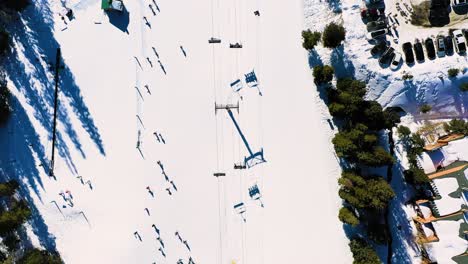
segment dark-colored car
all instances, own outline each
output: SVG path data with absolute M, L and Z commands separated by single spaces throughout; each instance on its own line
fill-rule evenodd
M 451 55 L 454 53 L 453 38 L 451 36 L 447 36 L 445 37 L 445 41 L 446 51 L 447 55 Z
M 412 46 L 413 45 L 409 42 L 407 42 L 402 45 L 403 51 L 405 55 L 405 60 L 407 64 L 413 64 L 414 62 L 414 56 Z
M 425 59 L 422 43 L 417 40 L 413 46 L 415 51 L 416 59 L 419 62 L 423 62 Z
M 432 60 L 436 58 L 436 56 L 434 44 L 433 40 L 431 38 L 427 38 L 425 41 L 425 45 L 427 53 L 428 58 Z
M 372 57 L 373 56 L 378 56 L 385 52 L 388 48 L 388 44 L 384 41 L 379 41 L 371 50 Z
M 372 21 L 367 23 L 366 26 L 368 32 L 376 31 L 378 30 L 387 28 L 387 21 L 385 20 L 380 20 L 376 21 Z
M 393 47 L 389 47 L 383 54 L 379 60 L 379 63 L 382 65 L 388 65 L 392 60 L 394 55 L 394 51 L 395 51 Z

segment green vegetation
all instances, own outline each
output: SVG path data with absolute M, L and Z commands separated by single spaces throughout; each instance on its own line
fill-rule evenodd
M 356 227 L 359 223 L 359 220 L 353 211 L 346 207 L 342 207 L 339 211 L 339 216 L 338 216 L 340 221 L 346 224 L 348 224 L 354 227 L 355 225 Z
M 9 46 L 10 40 L 10 35 L 2 28 L 0 28 L 0 56 L 4 55 L 6 52 Z
M 21 11 L 27 7 L 30 3 L 30 1 L 28 0 L 2 0 L 0 3 L 0 9 L 10 9 L 16 11 Z
M 314 81 L 318 84 L 328 83 L 331 81 L 332 81 L 334 73 L 334 69 L 332 66 L 326 65 L 322 66 L 321 65 L 313 67 L 313 71 Z
M 413 12 L 411 12 L 411 24 L 418 26 L 427 26 L 427 27 L 431 26 L 431 25 L 428 18 L 429 18 L 430 1 L 424 1 L 419 4 L 414 4 L 412 5 L 413 9 Z
M 444 128 L 447 132 L 452 133 L 454 133 L 468 135 L 468 122 L 465 121 L 460 119 L 454 119 L 444 124 Z
M 359 238 L 357 238 L 350 241 L 349 245 L 354 258 L 353 264 L 380 264 L 381 262 L 376 252 L 363 240 Z
M 4 125 L 8 119 L 11 113 L 10 100 L 10 92 L 6 86 L 7 85 L 0 84 L 0 126 Z
M 309 30 L 305 30 L 307 31 L 302 31 L 303 45 L 304 48 L 309 51 L 315 48 L 316 44 L 317 45 L 321 38 L 321 33 L 316 31 L 312 32 Z
M 427 104 L 424 104 L 420 106 L 420 112 L 425 113 L 427 113 L 432 110 L 432 107 L 431 106 Z
M 346 31 L 342 25 L 339 25 L 333 22 L 332 22 L 325 27 L 322 37 L 322 41 L 324 46 L 330 48 L 335 48 L 339 46 L 345 40 L 346 32 Z
M 401 138 L 406 139 L 411 135 L 411 131 L 408 127 L 401 125 L 397 128 L 397 130 L 398 134 Z
M 463 93 L 464 92 L 468 91 L 468 82 L 465 82 L 460 85 L 460 89 Z
M 455 77 L 459 74 L 460 70 L 456 68 L 452 68 L 448 70 L 448 75 L 450 78 L 454 78 Z
M 64 263 L 61 259 L 59 255 L 56 253 L 51 253 L 47 251 L 43 250 L 35 249 L 33 249 L 28 252 L 20 259 L 19 259 L 17 263 L 20 264 L 60 264 Z
M 2 212 L 0 215 L 0 237 L 8 234 L 15 230 L 25 222 L 30 216 L 31 212 L 26 202 L 22 200 L 18 201 L 14 200 L 10 210 Z
M 0 183 L 0 197 L 11 196 L 14 194 L 19 186 L 18 182 L 15 180 L 11 180 L 5 183 Z
M 380 210 L 386 208 L 390 199 L 392 199 L 395 195 L 391 187 L 383 178 L 376 176 L 365 178 L 352 171 L 344 171 L 341 177 L 338 181 L 340 186 L 339 196 L 355 208 L 362 209 L 375 209 Z

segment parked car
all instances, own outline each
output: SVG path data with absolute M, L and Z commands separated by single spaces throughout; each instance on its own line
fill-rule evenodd
M 395 51 L 393 47 L 389 47 L 383 54 L 379 60 L 379 63 L 382 65 L 388 65 L 392 60 L 394 55 L 394 51 Z
M 385 52 L 388 48 L 388 46 L 386 42 L 384 41 L 379 41 L 371 50 L 371 52 L 372 56 L 376 56 L 380 55 Z
M 444 37 L 443 36 L 439 36 L 436 38 L 437 50 L 437 55 L 440 57 L 444 57 L 446 52 L 445 41 Z
M 463 6 L 468 4 L 468 0 L 453 0 L 452 5 L 455 6 Z
M 361 18 L 366 20 L 369 21 L 375 21 L 382 17 L 382 14 L 379 9 L 375 8 L 368 8 L 370 9 L 363 8 L 365 9 L 361 9 Z
M 385 20 L 380 20 L 376 21 L 372 21 L 367 23 L 366 26 L 368 32 L 370 32 L 378 30 L 387 28 L 387 21 Z
M 368 36 L 366 36 L 369 41 L 372 40 L 374 40 L 380 38 L 385 37 L 385 36 L 388 32 L 388 30 L 386 29 L 381 29 L 376 31 L 370 32 L 366 35 Z
M 407 42 L 402 45 L 402 48 L 405 55 L 405 60 L 407 64 L 413 64 L 414 62 L 414 56 L 412 46 L 413 45 L 409 42 Z
M 423 62 L 425 59 L 422 43 L 417 40 L 413 46 L 415 51 L 416 59 L 419 62 Z
M 401 63 L 402 57 L 400 53 L 398 52 L 397 52 L 395 53 L 394 54 L 390 65 L 390 69 L 393 70 L 397 70 L 398 68 Z
M 453 43 L 453 38 L 450 36 L 446 36 L 445 39 L 446 54 L 449 55 L 453 54 L 454 50 Z
M 425 41 L 425 45 L 427 53 L 428 58 L 432 60 L 436 58 L 436 56 L 434 44 L 432 39 L 431 38 L 427 38 Z
M 461 54 L 466 52 L 466 40 L 461 30 L 456 30 L 452 32 L 453 36 L 453 40 L 455 48 L 456 52 Z

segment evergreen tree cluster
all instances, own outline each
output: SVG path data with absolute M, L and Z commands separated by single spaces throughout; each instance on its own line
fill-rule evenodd
M 315 48 L 318 42 L 322 41 L 324 46 L 325 47 L 334 49 L 341 45 L 344 40 L 345 40 L 346 32 L 345 28 L 341 25 L 332 22 L 325 27 L 323 34 L 319 32 L 315 31 L 307 30 L 302 31 L 303 45 L 304 48 L 309 51 Z
M 302 31 L 303 44 L 303 48 L 309 51 L 315 48 L 316 44 L 317 45 L 321 38 L 321 33 L 316 31 L 312 32 L 310 31 L 312 30 L 304 30 L 306 31 Z
M 349 208 L 347 207 L 342 207 L 339 211 L 339 220 L 346 224 L 348 224 L 354 227 L 358 225 L 359 224 L 359 220 L 355 213 Z
M 322 84 L 331 82 L 333 78 L 334 73 L 334 69 L 332 66 L 326 65 L 318 65 L 313 68 L 313 72 L 314 80 L 316 84 Z
M 465 121 L 460 119 L 454 119 L 444 124 L 444 127 L 447 132 L 452 133 L 468 135 L 468 122 Z
M 359 209 L 380 210 L 384 209 L 387 207 L 389 200 L 393 198 L 395 194 L 391 187 L 383 178 L 378 176 L 364 177 L 353 171 L 344 171 L 340 179 L 338 180 L 340 185 L 339 196 L 344 200 L 355 208 Z
M 409 164 L 409 169 L 404 172 L 406 180 L 413 184 L 419 184 L 428 182 L 429 180 L 423 169 L 420 168 L 417 161 L 417 157 L 422 154 L 424 150 L 425 142 L 419 134 L 412 134 L 410 129 L 406 126 L 400 125 L 397 129 L 399 136 L 403 142 L 404 146 L 406 150 Z
M 357 238 L 352 240 L 351 240 L 349 244 L 354 259 L 353 264 L 380 264 L 381 262 L 378 256 L 371 246 L 368 245 L 363 239 Z

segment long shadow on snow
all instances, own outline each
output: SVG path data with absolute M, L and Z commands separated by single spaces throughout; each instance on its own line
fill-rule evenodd
M 109 18 L 109 22 L 117 28 L 123 32 L 129 34 L 128 27 L 130 18 L 130 14 L 126 8 L 124 6 L 124 10 L 122 12 L 112 11 L 107 12 L 107 14 Z
M 355 74 L 355 68 L 351 60 L 350 60 L 346 57 L 345 56 L 343 44 L 339 46 L 332 51 L 331 58 L 331 64 L 335 70 L 335 74 L 338 79 L 343 78 L 354 78 Z
M 11 99 L 11 104 L 14 109 L 14 111 L 6 126 L 0 129 L 0 145 L 4 146 L 5 150 L 0 152 L 0 181 L 6 181 L 12 179 L 16 179 L 20 184 L 20 191 L 21 197 L 25 199 L 32 211 L 31 219 L 28 221 L 32 227 L 33 233 L 37 236 L 41 246 L 50 250 L 56 251 L 55 237 L 49 233 L 48 228 L 34 203 L 29 190 L 32 189 L 35 194 L 43 204 L 39 188 L 43 189 L 43 184 L 40 177 L 40 173 L 46 173 L 46 166 L 40 166 L 40 164 L 49 164 L 46 158 L 45 148 L 41 144 L 39 136 L 21 103 L 13 95 Z
M 54 99 L 53 62 L 55 62 L 56 48 L 60 46 L 53 36 L 53 28 L 52 13 L 47 4 L 35 4 L 23 12 L 22 21 L 15 24 L 10 30 L 15 41 L 23 46 L 21 53 L 15 52 L 16 60 L 12 60 L 6 65 L 6 69 L 12 82 L 24 94 L 28 101 L 35 110 L 35 116 L 48 133 L 52 133 L 52 112 Z M 71 108 L 85 130 L 98 148 L 101 154 L 106 155 L 101 137 L 88 109 L 84 102 L 79 89 L 69 68 L 65 65 L 60 71 L 60 81 L 59 96 L 61 96 L 61 102 L 68 102 Z M 58 120 L 63 126 L 66 133 L 75 147 L 85 159 L 84 152 L 75 129 L 69 119 L 70 113 L 65 107 L 59 107 Z M 68 163 L 72 165 L 65 142 L 58 138 L 56 145 L 61 156 L 65 157 Z

